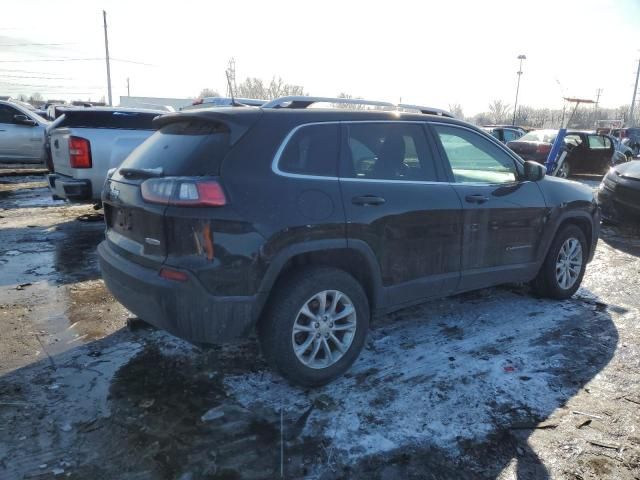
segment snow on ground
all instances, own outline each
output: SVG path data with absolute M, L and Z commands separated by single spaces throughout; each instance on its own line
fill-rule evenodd
M 332 446 L 354 460 L 361 456 L 385 452 L 413 444 L 432 444 L 456 453 L 459 440 L 482 439 L 500 423 L 501 406 L 509 406 L 509 415 L 520 407 L 523 414 L 540 419 L 548 416 L 571 395 L 551 372 L 562 366 L 565 356 L 554 342 L 541 341 L 540 337 L 587 311 L 584 305 L 574 301 L 559 302 L 537 299 L 504 290 L 487 290 L 480 293 L 434 302 L 404 312 L 392 323 L 372 330 L 368 345 L 347 376 L 321 389 L 309 392 L 290 386 L 275 374 L 264 372 L 227 377 L 225 381 L 229 393 L 246 408 L 269 407 L 277 411 L 282 407 L 286 415 L 303 412 L 311 403 L 329 408 L 314 408 L 303 434 L 319 435 L 332 439 Z

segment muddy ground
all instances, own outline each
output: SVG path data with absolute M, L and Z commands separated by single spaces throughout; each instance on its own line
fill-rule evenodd
M 478 291 L 404 310 L 374 322 L 365 352 L 345 377 L 322 389 L 304 390 L 289 386 L 266 368 L 254 340 L 222 348 L 199 349 L 157 330 L 125 328 L 128 313 L 104 290 L 94 253 L 104 226 L 90 206 L 74 206 L 50 200 L 42 176 L 0 176 L 0 479 L 248 479 L 252 478 L 367 479 L 424 478 L 557 479 L 640 479 L 640 227 L 604 227 L 594 262 L 588 268 L 583 286 L 574 299 L 562 302 L 534 298 L 524 285 Z

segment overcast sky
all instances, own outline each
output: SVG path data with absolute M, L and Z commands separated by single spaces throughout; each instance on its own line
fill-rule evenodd
M 238 82 L 248 76 L 270 79 L 275 74 L 315 95 L 334 96 L 342 91 L 368 98 L 445 107 L 460 102 L 468 116 L 485 110 L 493 99 L 514 103 L 519 54 L 525 54 L 519 104 L 560 108 L 562 94 L 595 99 L 597 89 L 602 88 L 601 106 L 614 107 L 630 103 L 640 49 L 640 0 L 561 0 L 497 1 L 490 0 L 394 1 L 200 1 L 161 2 L 148 0 L 4 1 L 0 20 L 0 94 L 43 92 L 48 98 L 98 98 L 107 94 L 101 9 L 106 8 L 108 16 L 114 104 L 126 93 L 126 77 L 130 77 L 132 96 L 194 97 L 206 86 L 225 94 L 225 69 L 229 58 L 235 56 Z

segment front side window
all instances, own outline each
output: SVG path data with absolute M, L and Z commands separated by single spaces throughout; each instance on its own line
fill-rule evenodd
M 14 115 L 22 113 L 9 106 L 5 105 L 0 105 L 0 123 L 11 124 L 15 123 L 14 120 Z
M 337 177 L 338 149 L 338 124 L 319 124 L 305 126 L 296 131 L 287 144 L 279 160 L 278 166 L 281 171 L 296 174 L 318 176 Z
M 378 179 L 416 181 L 437 181 L 435 164 L 426 142 L 423 126 L 418 124 L 398 123 L 371 123 L 364 122 L 346 125 L 346 141 L 342 144 L 345 150 L 342 176 L 346 177 L 364 179 Z
M 455 183 L 475 183 L 498 184 L 515 182 L 517 178 L 517 170 L 513 159 L 505 152 L 494 144 L 473 131 L 461 128 L 442 125 L 434 125 L 434 129 L 437 133 L 454 175 Z

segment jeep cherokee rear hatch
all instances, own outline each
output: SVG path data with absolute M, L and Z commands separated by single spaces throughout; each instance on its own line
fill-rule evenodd
M 238 139 L 260 115 L 247 116 L 239 123 L 223 113 L 201 111 L 197 113 L 184 113 L 170 114 L 157 118 L 155 123 L 160 129 L 133 152 L 106 182 L 103 196 L 105 219 L 107 225 L 106 238 L 112 248 L 123 257 L 144 266 L 158 269 L 165 261 L 168 254 L 191 255 L 212 259 L 213 255 L 212 241 L 203 225 L 204 220 L 224 214 L 228 200 L 219 176 L 222 161 Z M 168 209 L 175 211 L 170 218 L 165 217 Z M 180 214 L 175 216 L 176 207 Z

